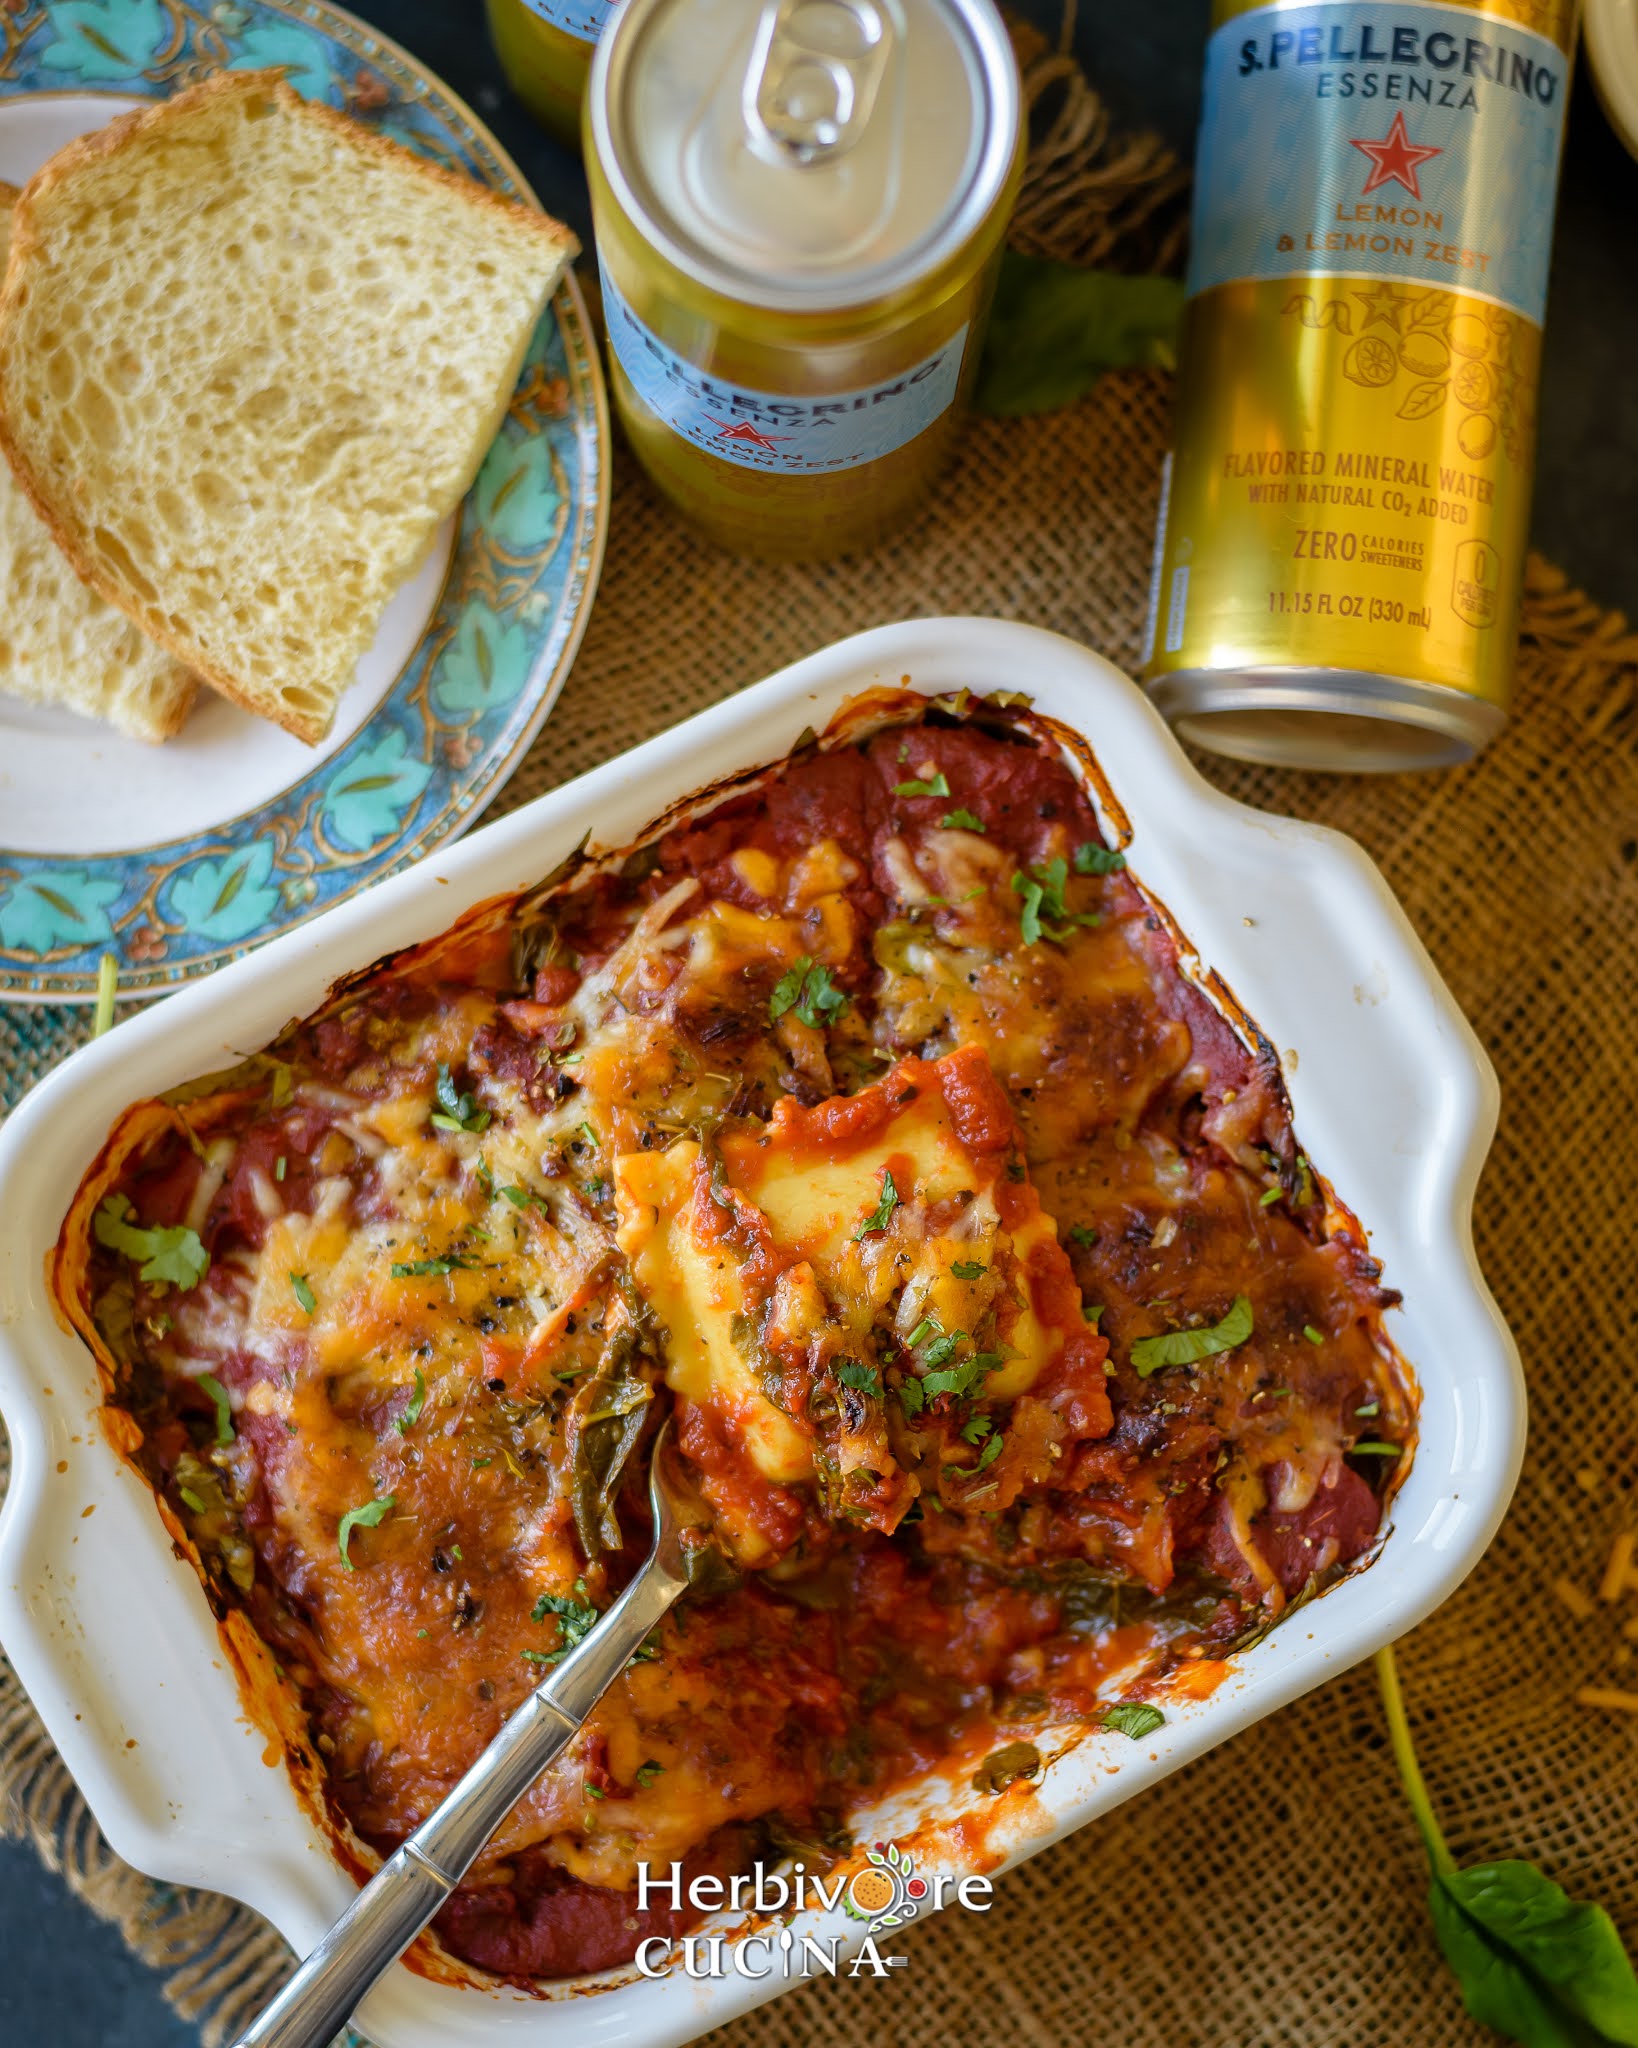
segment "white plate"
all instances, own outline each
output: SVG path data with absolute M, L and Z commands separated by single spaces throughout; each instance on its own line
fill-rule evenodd
M 606 402 L 576 283 L 566 275 L 536 333 L 516 395 L 474 488 L 390 606 L 323 743 L 314 749 L 204 690 L 179 736 L 159 747 L 126 738 L 101 723 L 0 695 L 0 999 L 93 1001 L 101 957 L 114 957 L 125 996 L 160 995 L 365 886 L 467 828 L 523 756 L 566 678 L 594 593 L 606 526 Z M 475 115 L 402 50 L 321 0 L 243 0 L 209 10 L 124 6 L 115 32 L 101 2 L 27 8 L 0 33 L 0 179 L 19 185 L 67 143 L 218 68 L 279 67 L 299 91 L 492 188 L 528 199 L 523 180 Z
M 1587 57 L 1596 92 L 1606 114 L 1628 151 L 1638 159 L 1638 0 L 1587 0 L 1583 21 Z
M 1133 828 L 1131 866 L 1282 1051 L 1303 1145 L 1361 1219 L 1405 1304 L 1390 1326 L 1423 1385 L 1419 1446 L 1379 1557 L 1246 1652 L 1211 1698 L 1170 1708 L 1166 1728 L 1144 1743 L 1095 1734 L 1049 1768 L 1026 1823 L 998 1844 L 1015 1861 L 1087 1822 L 1392 1639 L 1446 1598 L 1483 1552 L 1511 1494 L 1523 1448 L 1524 1396 L 1515 1350 L 1474 1261 L 1471 1197 L 1495 1124 L 1497 1093 L 1489 1064 L 1379 875 L 1354 844 L 1327 830 L 1254 812 L 1216 793 L 1196 774 L 1139 690 L 1096 654 L 1036 629 L 984 619 L 938 619 L 884 627 L 819 653 L 394 878 L 83 1049 L 29 1097 L 0 1136 L 0 1403 L 13 1436 L 15 1474 L 0 1526 L 0 1638 L 115 1850 L 153 1876 L 227 1892 L 261 1910 L 305 1953 L 354 1891 L 244 1718 L 196 1577 L 172 1550 L 146 1486 L 120 1463 L 98 1429 L 98 1379 L 89 1353 L 54 1321 L 42 1264 L 78 1183 L 115 1117 L 131 1100 L 232 1062 L 318 1002 L 332 979 L 384 953 L 436 934 L 476 901 L 528 887 L 592 832 L 596 849 L 624 845 L 677 798 L 785 753 L 807 725 L 822 728 L 845 697 L 872 685 L 1029 689 L 1039 709 L 1084 732 Z M 660 2048 L 694 2038 L 784 1987 L 781 1981 L 619 1981 L 593 1995 L 560 1985 L 543 1997 L 435 1986 L 399 1966 L 363 2006 L 358 2024 L 382 2048 L 490 2047 Z M 797 1921 L 795 1932 L 846 1933 L 852 1923 L 822 1914 Z M 882 1835 L 904 1831 L 903 1802 L 864 1823 Z

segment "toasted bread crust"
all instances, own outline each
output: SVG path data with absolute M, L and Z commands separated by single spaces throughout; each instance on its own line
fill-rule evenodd
M 114 709 L 104 706 L 102 714 L 115 729 L 146 743 L 159 744 L 175 736 L 187 719 L 200 687 L 196 674 L 173 666 L 170 671 Z M 0 179 L 0 252 L 7 260 L 0 263 L 1 283 L 14 237 L 15 208 L 22 194 L 19 187 Z M 69 568 L 77 568 L 48 522 L 48 530 Z M 38 502 L 19 480 L 18 488 L 38 515 Z M 88 715 L 89 707 L 71 703 L 64 707 Z M 25 699 L 34 700 L 33 692 L 24 691 Z M 94 588 L 82 575 L 79 580 Z
M 157 605 L 147 604 L 112 577 L 86 547 L 61 506 L 68 489 L 39 472 L 17 436 L 10 405 L 16 343 L 14 314 L 24 274 L 44 246 L 33 221 L 36 206 L 91 165 L 117 155 L 139 136 L 182 120 L 203 104 L 222 99 L 270 98 L 286 111 L 326 127 L 345 144 L 530 231 L 565 263 L 578 253 L 579 242 L 572 232 L 533 206 L 506 198 L 476 181 L 443 168 L 327 106 L 302 99 L 275 70 L 219 73 L 163 101 L 128 113 L 66 147 L 40 168 L 16 198 L 10 254 L 0 288 L 0 451 L 34 509 L 83 582 L 136 623 L 144 634 L 230 701 L 276 723 L 310 746 L 324 739 L 333 720 L 307 716 L 282 701 L 275 710 L 264 697 L 208 659 L 200 647 L 174 629 Z

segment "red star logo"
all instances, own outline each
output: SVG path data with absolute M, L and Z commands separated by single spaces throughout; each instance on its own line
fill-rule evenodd
M 740 442 L 771 451 L 780 443 L 794 437 L 767 435 L 747 421 L 723 422 L 712 417 L 718 428 L 717 438 Z
M 1362 196 L 1367 196 L 1390 181 L 1397 182 L 1419 201 L 1422 197 L 1417 172 L 1419 165 L 1443 152 L 1441 147 L 1413 144 L 1409 138 L 1402 110 L 1396 114 L 1387 136 L 1381 141 L 1350 140 L 1352 146 L 1371 159 L 1372 169 L 1362 189 Z

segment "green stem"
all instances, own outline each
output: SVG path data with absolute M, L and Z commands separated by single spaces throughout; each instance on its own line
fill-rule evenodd
M 1380 1648 L 1374 1659 L 1393 1754 L 1435 1876 L 1453 1875 L 1457 1867 L 1441 1830 L 1414 1750 L 1392 1646 Z
M 117 986 L 117 961 L 112 954 L 103 954 L 99 962 L 98 987 L 92 1037 L 100 1037 L 111 1027 Z

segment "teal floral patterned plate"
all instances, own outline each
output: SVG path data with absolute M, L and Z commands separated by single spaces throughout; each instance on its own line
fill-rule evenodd
M 0 697 L 0 999 L 27 1002 L 91 1001 L 102 955 L 116 957 L 122 996 L 158 996 L 406 864 L 470 826 L 521 759 L 562 688 L 592 604 L 607 529 L 607 404 L 578 286 L 566 276 L 537 332 L 506 419 L 468 498 L 413 581 L 396 598 L 323 747 L 314 750 L 206 692 L 180 735 L 162 747 L 144 746 L 84 720 Z M 74 137 L 223 68 L 279 68 L 294 86 L 438 161 L 513 195 L 527 194 L 517 170 L 475 116 L 432 76 L 381 35 L 317 0 L 0 0 L 0 179 L 18 184 Z

